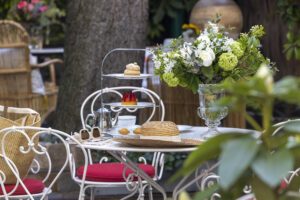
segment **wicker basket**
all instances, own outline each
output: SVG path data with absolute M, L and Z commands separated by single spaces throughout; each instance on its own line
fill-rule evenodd
M 31 164 L 34 157 L 34 152 L 32 151 L 26 154 L 22 153 L 19 148 L 22 146 L 26 149 L 28 148 L 28 142 L 25 137 L 21 134 L 16 132 L 17 133 L 12 133 L 3 138 L 3 134 L 0 135 L 0 149 L 2 149 L 2 141 L 5 146 L 4 147 L 5 155 L 10 159 L 11 159 L 18 169 L 19 175 L 23 179 L 28 173 Z M 41 118 L 39 114 L 35 111 L 27 108 L 22 108 L 6 107 L 0 106 L 0 130 L 7 127 L 16 126 L 32 126 L 39 127 L 41 124 Z M 12 184 L 16 183 L 16 178 L 15 176 L 5 161 L 2 158 L 0 161 L 0 170 L 5 174 L 6 178 L 5 184 Z M 27 133 L 30 139 L 35 133 L 35 131 L 28 131 Z M 34 139 L 34 143 L 38 144 L 39 140 L 38 137 Z M 4 152 L 1 152 L 3 156 Z

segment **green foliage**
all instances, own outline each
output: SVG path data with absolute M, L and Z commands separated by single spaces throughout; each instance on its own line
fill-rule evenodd
M 288 60 L 293 59 L 295 59 L 300 60 L 300 5 L 298 0 L 277 0 L 277 3 L 278 11 L 283 21 L 287 26 L 288 30 L 286 37 L 286 40 L 284 46 L 284 53 L 285 53 Z
M 174 87 L 178 85 L 185 87 L 191 90 L 195 93 L 197 91 L 199 83 L 219 83 L 227 79 L 234 80 L 245 79 L 255 74 L 261 63 L 269 64 L 272 66 L 269 59 L 265 58 L 260 51 L 260 38 L 265 34 L 263 26 L 253 26 L 248 33 L 241 34 L 237 41 L 227 36 L 223 27 L 217 24 L 209 23 L 209 26 L 193 41 L 186 42 L 180 37 L 173 40 L 170 47 L 165 50 L 161 47 L 159 47 L 153 51 L 153 57 L 155 68 L 155 73 L 161 77 L 169 86 Z
M 256 139 L 250 137 L 248 138 L 244 138 L 232 140 L 225 143 L 221 150 L 223 150 L 220 156 L 220 162 L 225 164 L 220 165 L 218 173 L 222 178 L 221 180 L 220 178 L 220 185 L 225 189 L 226 189 L 230 188 L 237 179 L 243 174 L 246 169 L 251 163 L 251 162 L 256 155 L 259 149 L 260 145 L 260 144 L 256 143 Z M 226 161 L 230 160 L 230 163 Z
M 293 169 L 294 160 L 291 153 L 286 148 L 282 148 L 275 152 L 269 152 L 269 151 L 265 149 L 261 149 L 260 153 L 253 162 L 251 166 L 256 175 L 259 176 L 262 181 L 272 188 L 273 188 L 279 185 L 282 179 L 287 173 L 288 172 Z
M 210 187 L 202 192 L 201 193 L 197 193 L 195 197 L 195 199 L 200 200 L 204 200 L 209 199 L 212 195 L 213 194 L 219 189 L 219 186 L 216 184 L 215 184 L 211 187 Z
M 221 134 L 209 139 L 198 147 L 196 151 L 190 154 L 183 166 L 176 174 L 173 179 L 192 173 L 198 166 L 214 158 L 219 158 L 219 168 L 220 182 L 213 189 L 218 191 L 224 199 L 235 199 L 243 195 L 243 186 L 250 184 L 257 200 L 262 200 L 295 199 L 295 191 L 299 195 L 299 179 L 294 180 L 285 188 L 279 188 L 282 180 L 288 175 L 289 171 L 294 171 L 299 167 L 300 161 L 300 146 L 299 142 L 300 124 L 300 120 L 292 120 L 272 125 L 272 120 L 273 106 L 276 99 L 289 103 L 300 104 L 300 79 L 293 77 L 286 77 L 274 84 L 271 70 L 266 66 L 261 66 L 255 75 L 247 80 L 240 80 L 236 82 L 225 82 L 222 86 L 227 92 L 227 96 L 217 103 L 216 106 L 227 106 L 233 109 L 239 109 L 242 103 L 253 102 L 249 105 L 258 109 L 261 114 L 262 118 L 259 123 L 244 111 L 247 120 L 254 128 L 258 132 L 251 131 L 247 134 Z M 196 199 L 204 199 L 199 197 L 196 195 Z M 293 100 L 289 99 L 293 97 Z
M 26 11 L 27 7 L 24 7 L 24 9 L 18 9 L 17 6 L 21 0 L 12 0 L 6 1 L 6 0 L 2 3 L 3 0 L 0 0 L 1 7 L 0 10 L 0 15 L 2 19 L 8 19 L 16 21 L 22 24 L 27 30 L 29 34 L 33 35 L 41 32 L 44 36 L 46 44 L 62 45 L 64 38 L 65 26 L 64 22 L 65 16 L 65 11 L 66 3 L 56 0 L 48 0 L 32 1 L 26 0 L 27 5 L 31 3 L 34 9 L 29 12 Z M 42 6 L 46 6 L 48 8 L 42 12 L 39 10 Z
M 0 19 L 6 19 L 7 17 L 7 15 L 12 6 L 16 5 L 19 0 L 0 0 Z
M 187 157 L 187 154 L 185 153 L 167 153 L 169 154 L 165 154 L 165 157 L 164 164 L 165 162 L 164 169 L 168 171 L 174 172 L 174 170 L 179 169 L 182 165 L 184 161 Z
M 149 30 L 150 28 L 148 35 L 150 39 L 154 39 L 160 37 L 161 35 L 165 30 L 162 24 L 163 20 L 167 17 L 174 18 L 177 16 L 177 12 L 181 10 L 186 11 L 190 11 L 192 7 L 195 3 L 198 0 L 187 0 L 189 1 L 183 0 L 149 0 Z
M 253 187 L 253 191 L 255 194 L 256 198 L 261 199 L 275 200 L 276 198 L 271 188 L 257 177 L 256 175 L 252 180 L 251 183 L 252 189 Z
M 219 135 L 208 140 L 204 143 L 199 146 L 197 150 L 192 152 L 188 157 L 181 168 L 169 181 L 173 181 L 177 179 L 181 176 L 185 174 L 191 173 L 193 171 L 199 166 L 209 160 L 217 158 L 221 151 L 221 145 L 225 142 L 235 138 L 245 137 L 246 135 L 238 133 L 227 133 L 229 134 L 225 134 Z

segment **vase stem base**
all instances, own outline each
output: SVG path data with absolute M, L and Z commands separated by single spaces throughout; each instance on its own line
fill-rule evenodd
M 217 135 L 221 134 L 221 132 L 216 128 L 218 127 L 213 127 L 215 128 L 208 128 L 208 130 L 201 134 L 201 137 L 204 139 L 208 139 Z

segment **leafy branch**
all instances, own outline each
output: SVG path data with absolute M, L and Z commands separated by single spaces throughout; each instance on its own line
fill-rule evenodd
M 191 0 L 187 1 L 183 0 L 171 0 L 173 1 L 167 0 L 150 0 L 149 3 L 149 24 L 150 30 L 148 35 L 150 39 L 158 38 L 165 30 L 162 24 L 164 19 L 167 17 L 174 18 L 177 16 L 178 11 L 190 11 L 192 7 L 193 7 L 197 0 Z
M 293 59 L 293 58 L 299 60 L 300 60 L 300 2 L 297 0 L 277 0 L 277 3 L 278 11 L 283 21 L 287 26 L 288 30 L 286 37 L 286 41 L 284 45 L 284 53 L 285 53 L 288 60 Z
M 286 103 L 290 103 L 300 105 L 300 79 L 293 77 L 286 77 L 275 83 L 273 81 L 272 73 L 268 67 L 261 66 L 255 76 L 247 80 L 240 80 L 235 83 L 231 82 L 226 82 L 222 85 L 227 92 L 227 96 L 219 102 L 216 106 L 226 106 L 239 110 L 245 99 L 254 102 L 256 107 L 261 112 L 262 120 L 257 122 L 251 117 L 246 117 L 256 130 L 245 134 L 237 133 L 231 133 L 221 134 L 211 138 L 199 146 L 197 150 L 190 154 L 184 163 L 183 167 L 177 172 L 173 179 L 189 174 L 202 164 L 212 159 L 219 158 L 219 164 L 218 174 L 221 180 L 209 191 L 208 195 L 216 191 L 225 199 L 236 199 L 243 195 L 243 187 L 246 185 L 251 185 L 253 194 L 255 195 L 256 200 L 276 200 L 291 199 L 291 194 L 297 194 L 299 199 L 299 178 L 291 179 L 288 175 L 290 171 L 294 171 L 298 169 L 300 162 L 300 146 L 298 137 L 300 132 L 300 120 L 292 120 L 277 124 L 273 124 L 272 119 L 274 100 L 279 99 Z M 287 186 L 282 189 L 281 184 L 285 177 L 288 183 Z M 207 198 L 207 196 L 196 195 L 195 199 L 199 200 Z

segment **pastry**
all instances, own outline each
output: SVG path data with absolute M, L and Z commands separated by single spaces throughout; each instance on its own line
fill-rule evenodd
M 134 93 L 130 92 L 126 92 L 125 94 L 124 92 L 121 103 L 123 105 L 137 105 L 137 99 Z
M 126 69 L 125 69 L 124 73 L 125 77 L 127 75 L 131 76 L 129 75 L 139 76 L 140 74 L 140 69 L 139 65 L 136 64 L 138 63 L 131 63 L 126 65 Z
M 84 140 L 90 139 L 90 135 L 88 131 L 89 130 L 83 129 L 81 130 L 80 131 L 81 139 Z
M 134 134 L 141 134 L 142 132 L 142 130 L 139 126 L 137 129 L 136 127 L 133 131 Z
M 121 128 L 121 130 L 120 128 L 118 132 L 123 135 L 128 135 L 129 134 L 129 130 L 126 128 Z
M 101 132 L 100 128 L 96 127 L 93 127 L 92 132 L 92 134 L 93 138 L 97 138 L 101 137 Z
M 124 72 L 124 75 L 138 75 L 136 76 L 140 75 L 140 71 L 138 71 L 126 69 Z
M 174 136 L 179 135 L 179 130 L 175 123 L 170 121 L 151 121 L 144 123 L 141 127 L 141 134 L 145 136 Z
M 140 71 L 140 66 L 135 62 L 133 63 L 131 63 L 126 65 L 126 69 L 136 71 Z

